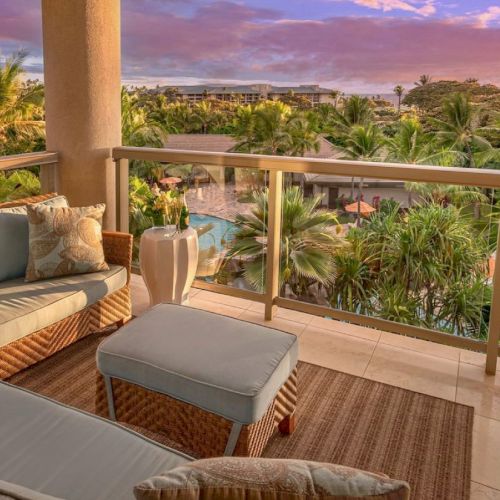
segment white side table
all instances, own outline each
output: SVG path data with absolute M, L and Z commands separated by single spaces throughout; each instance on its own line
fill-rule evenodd
M 167 228 L 157 227 L 146 230 L 141 237 L 140 248 L 140 269 L 149 293 L 151 306 L 162 303 L 188 304 L 189 291 L 195 277 L 198 261 L 198 239 L 197 232 L 191 227 L 181 232 L 172 233 Z

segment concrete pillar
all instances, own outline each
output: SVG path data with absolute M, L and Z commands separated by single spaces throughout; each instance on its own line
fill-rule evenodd
M 105 201 L 107 206 L 104 223 L 106 229 L 113 229 L 115 225 L 115 174 L 110 149 L 121 144 L 120 85 L 120 0 L 42 0 L 42 6 L 47 150 L 59 152 L 60 163 L 57 168 L 56 185 L 58 192 L 67 196 L 72 206 L 83 206 Z

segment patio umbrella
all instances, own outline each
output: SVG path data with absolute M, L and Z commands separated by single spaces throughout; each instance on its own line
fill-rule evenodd
M 182 179 L 177 177 L 164 177 L 166 178 L 162 178 L 159 182 L 164 185 L 169 184 L 169 185 L 172 184 L 172 185 L 177 184 L 182 182 Z
M 363 201 L 359 201 L 361 202 L 355 202 L 344 207 L 344 210 L 351 213 L 358 213 L 358 209 L 361 215 L 366 216 L 375 211 L 376 211 L 376 209 L 367 203 Z

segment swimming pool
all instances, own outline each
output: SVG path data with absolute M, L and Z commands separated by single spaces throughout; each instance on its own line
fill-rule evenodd
M 233 238 L 237 228 L 235 224 L 230 221 L 215 216 L 192 213 L 190 216 L 190 224 L 193 228 L 197 228 L 209 225 L 213 225 L 210 230 L 199 237 L 199 249 L 207 249 L 214 244 L 219 252 L 228 246 L 223 244 L 222 240 L 229 241 Z

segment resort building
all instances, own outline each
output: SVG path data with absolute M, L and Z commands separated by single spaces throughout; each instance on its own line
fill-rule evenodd
M 275 86 L 267 84 L 252 84 L 250 85 L 220 85 L 216 86 L 208 85 L 181 86 L 171 87 L 160 87 L 154 92 L 161 92 L 168 89 L 173 92 L 178 99 L 194 103 L 211 98 L 224 101 L 231 101 L 238 100 L 245 104 L 257 103 L 261 100 L 277 100 L 291 94 L 297 97 L 302 97 L 308 99 L 313 105 L 317 105 L 321 103 L 333 103 L 334 99 L 331 97 L 332 89 L 323 88 L 316 84 L 293 86 Z

